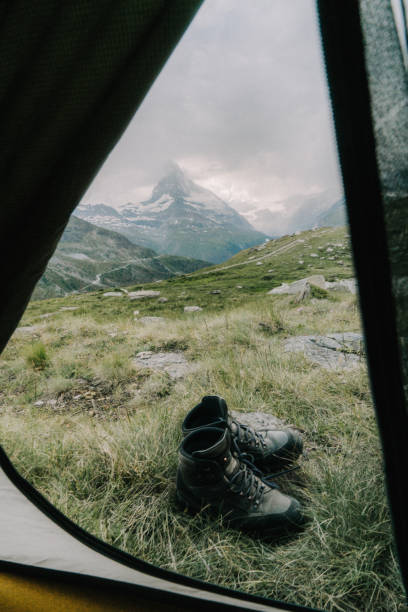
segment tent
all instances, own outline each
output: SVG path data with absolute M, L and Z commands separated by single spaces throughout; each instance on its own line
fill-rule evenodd
M 13 0 L 0 6 L 1 91 L 1 168 L 0 247 L 3 272 L 0 311 L 0 344 L 3 349 L 18 323 L 75 206 L 122 133 L 199 6 L 201 0 L 74 0 L 70 2 Z M 408 170 L 407 166 L 408 120 L 406 24 L 403 0 L 318 0 L 318 9 L 350 225 L 355 265 L 358 278 L 371 384 L 383 448 L 389 500 L 402 578 L 408 588 L 408 480 L 408 418 L 406 396 L 408 389 L 408 257 L 407 242 Z M 305 608 L 238 593 L 156 568 L 108 545 L 80 529 L 58 511 L 15 471 L 3 450 L 0 454 L 0 602 L 3 610 L 181 610 L 200 609 L 300 610 Z

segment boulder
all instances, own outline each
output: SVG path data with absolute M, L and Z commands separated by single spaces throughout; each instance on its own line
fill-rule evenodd
M 144 316 L 139 319 L 140 322 L 145 324 L 146 323 L 158 323 L 163 322 L 166 320 L 162 317 L 154 316 Z
M 34 325 L 32 326 L 24 326 L 18 327 L 15 331 L 15 333 L 19 332 L 20 333 L 33 333 L 37 330 L 39 326 L 38 325 Z
M 323 336 L 314 335 L 306 336 L 296 336 L 286 340 L 284 346 L 286 351 L 293 352 L 302 352 L 310 361 L 330 370 L 345 369 L 349 369 L 355 367 L 361 363 L 364 350 L 363 339 L 362 334 L 351 332 L 345 332 L 343 333 L 334 333 Z
M 137 299 L 152 298 L 160 296 L 160 291 L 146 290 L 137 290 L 139 291 L 130 292 L 127 294 L 129 298 L 129 299 L 133 300 Z
M 102 294 L 104 295 L 102 296 L 107 297 L 123 297 L 124 295 L 124 293 L 120 292 L 107 292 Z
M 168 302 L 168 298 L 164 297 L 161 297 L 158 299 L 158 303 L 164 303 Z
M 197 306 L 185 306 L 184 308 L 184 312 L 198 312 L 204 310 L 201 307 Z
M 275 288 L 268 292 L 268 294 L 297 294 L 305 288 L 306 284 L 315 285 L 321 288 L 326 288 L 326 284 L 325 279 L 323 275 L 313 275 L 306 278 L 290 283 L 291 284 L 284 283 L 280 286 Z
M 72 306 L 70 307 L 62 307 L 61 306 L 60 311 L 73 311 L 79 309 L 79 307 Z
M 196 368 L 195 364 L 190 364 L 181 352 L 161 352 L 155 353 L 151 351 L 144 351 L 137 354 L 134 361 L 135 365 L 144 367 L 159 371 L 164 371 L 168 373 L 171 378 L 176 379 L 181 378 Z
M 329 290 L 344 292 L 349 292 L 353 294 L 357 294 L 357 283 L 355 278 L 351 278 L 349 279 L 343 279 L 339 281 L 329 282 L 326 283 L 326 288 Z M 341 260 L 337 263 L 343 263 Z
M 254 429 L 282 429 L 289 426 L 284 423 L 284 422 L 273 415 L 261 412 L 255 412 L 243 413 L 236 411 L 231 411 L 232 417 L 236 419 L 241 423 L 250 427 Z

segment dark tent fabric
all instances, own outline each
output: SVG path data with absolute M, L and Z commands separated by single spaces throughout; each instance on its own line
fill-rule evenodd
M 2 284 L 4 291 L 0 305 L 0 351 L 4 346 L 22 315 L 34 287 L 41 276 L 75 207 L 95 174 L 120 136 L 200 4 L 202 0 L 77 0 L 68 2 L 19 0 L 2 4 L 0 8 L 0 116 L 1 128 L 0 171 L 2 190 L 0 217 L 0 253 L 2 264 Z
M 18 323 L 33 290 L 55 248 L 70 215 L 110 150 L 115 144 L 201 2 L 197 0 L 113 0 L 60 2 L 49 0 L 33 3 L 18 0 L 0 5 L 0 112 L 2 201 L 0 211 L 0 253 L 3 265 L 0 328 L 0 350 L 4 347 Z M 407 214 L 407 81 L 389 0 L 320 0 L 318 4 L 342 170 L 350 220 L 354 257 L 359 284 L 371 382 L 383 446 L 390 503 L 403 579 L 408 586 L 408 515 L 405 502 L 408 497 L 408 418 L 404 388 L 407 384 L 407 309 L 408 291 Z M 82 539 L 96 548 L 95 538 Z
M 408 586 L 408 516 L 406 502 L 408 498 L 408 416 L 405 392 L 408 388 L 408 241 L 408 93 L 407 78 L 390 0 L 362 0 L 359 4 L 350 0 L 340 3 L 335 0 L 319 0 L 319 7 L 327 69 L 333 105 L 337 139 L 349 217 L 354 259 L 358 280 L 371 384 L 383 449 L 389 499 L 402 575 L 406 590 Z

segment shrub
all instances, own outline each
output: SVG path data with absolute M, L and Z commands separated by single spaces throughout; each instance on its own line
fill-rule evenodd
M 44 370 L 48 366 L 50 361 L 47 352 L 46 348 L 42 342 L 36 342 L 30 346 L 27 350 L 25 357 L 28 364 L 35 369 L 40 370 Z

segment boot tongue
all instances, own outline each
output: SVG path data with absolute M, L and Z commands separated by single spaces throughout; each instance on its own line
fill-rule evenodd
M 224 464 L 225 474 L 232 475 L 238 468 L 239 464 L 230 452 L 230 435 L 228 429 L 225 429 L 219 439 L 213 445 L 206 449 L 192 452 L 193 456 L 205 459 L 219 458 L 221 456 L 226 459 Z

